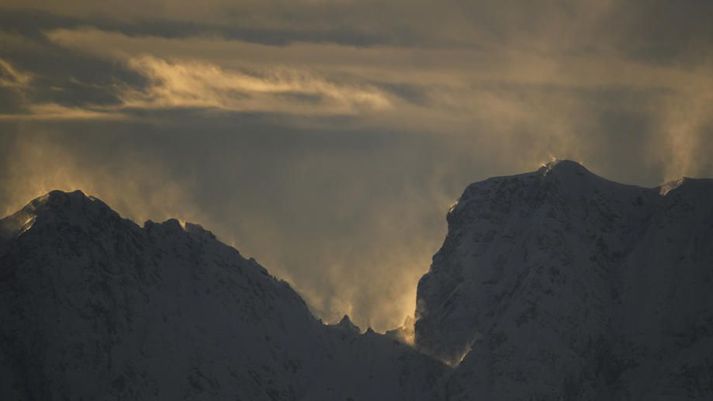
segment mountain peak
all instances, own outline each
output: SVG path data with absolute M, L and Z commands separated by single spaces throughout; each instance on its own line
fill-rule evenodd
M 713 254 L 703 244 L 710 243 L 713 196 L 713 180 L 683 178 L 653 189 L 623 184 L 600 177 L 574 161 L 554 160 L 535 172 L 494 178 L 470 185 L 448 216 L 448 233 L 428 272 L 419 281 L 417 295 L 416 347 L 447 362 L 455 362 L 457 373 L 448 385 L 450 399 L 470 399 L 472 393 L 489 400 L 542 399 L 681 399 L 694 392 L 710 399 L 711 389 L 694 383 L 709 375 L 707 355 L 711 355 L 710 336 L 692 334 L 701 322 L 707 322 L 706 333 L 712 333 L 710 271 Z M 681 335 L 691 339 L 680 341 Z
M 588 170 L 581 164 L 575 161 L 564 159 L 555 159 L 543 165 L 538 171 L 544 176 L 552 174 L 578 174 L 576 175 L 593 174 Z
M 81 192 L 54 191 L 35 200 L 16 213 L 0 221 L 0 349 L 0 398 L 16 400 L 59 399 L 237 399 L 258 401 L 307 399 L 311 400 L 378 399 L 433 401 L 437 389 L 432 385 L 446 370 L 437 362 L 407 347 L 396 347 L 375 333 L 362 338 L 349 317 L 342 318 L 341 328 L 326 328 L 313 317 L 303 299 L 286 282 L 276 279 L 253 259 L 244 259 L 236 250 L 217 240 L 205 239 L 211 234 L 199 226 L 174 219 L 161 223 L 148 222 L 144 229 L 120 217 L 100 201 Z
M 47 211 L 55 211 L 84 210 L 91 208 L 106 210 L 111 210 L 106 204 L 97 198 L 86 195 L 83 191 L 79 190 L 70 191 L 66 192 L 61 190 L 53 190 L 31 201 L 23 210 L 34 212 L 37 214 Z
M 688 194 L 688 196 L 694 196 L 698 198 L 706 197 L 710 197 L 713 190 L 713 179 L 705 178 L 701 178 L 681 177 L 681 178 L 671 181 L 665 183 L 656 188 L 661 196 L 669 196 L 673 193 L 679 193 Z
M 59 199 L 68 199 L 83 200 L 87 200 L 91 198 L 85 194 L 82 190 L 77 189 L 72 191 L 52 190 L 46 194 L 43 198 L 52 199 L 56 200 Z
M 21 209 L 13 214 L 0 219 L 0 237 L 6 239 L 17 237 L 33 228 L 48 225 L 53 225 L 59 222 L 77 227 L 103 226 L 108 222 L 121 220 L 120 216 L 102 201 L 97 198 L 90 196 L 79 190 L 67 192 L 59 190 L 54 190 L 31 201 Z
M 350 331 L 350 332 L 359 333 L 361 332 L 361 329 L 356 325 L 352 322 L 349 316 L 345 314 L 339 322 L 335 325 L 336 327 Z
M 187 233 L 191 235 L 212 239 L 216 239 L 216 236 L 210 231 L 202 227 L 201 225 L 179 220 L 175 218 L 171 218 L 161 222 L 155 222 L 151 220 L 145 221 L 143 227 L 144 229 L 149 231 L 159 229 L 167 232 L 182 233 Z

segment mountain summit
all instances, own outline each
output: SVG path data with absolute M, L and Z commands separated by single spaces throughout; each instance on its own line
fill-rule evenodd
M 555 159 L 543 165 L 538 171 L 542 174 L 546 174 L 554 171 L 558 172 L 562 172 L 566 174 L 577 174 L 581 175 L 586 174 L 593 174 L 581 164 L 575 161 L 563 159 Z
M 713 181 L 685 179 L 669 187 L 645 188 L 619 184 L 600 178 L 573 161 L 555 161 L 532 173 L 493 178 L 470 185 L 448 215 L 448 234 L 429 271 L 419 282 L 417 300 L 416 344 L 421 350 L 459 367 L 445 384 L 449 400 L 657 400 L 710 399 L 713 395 L 713 297 Z
M 397 400 L 432 400 L 436 395 L 435 381 L 446 371 L 443 365 L 384 335 L 362 335 L 357 331 L 336 330 L 314 319 L 301 297 L 286 283 L 275 278 L 252 259 L 247 259 L 198 226 L 172 219 L 162 223 L 148 222 L 142 227 L 122 218 L 99 200 L 77 191 L 69 193 L 54 191 L 29 203 L 20 211 L 0 221 L 0 379 L 1 400 L 112 400 L 116 399 L 161 400 Z

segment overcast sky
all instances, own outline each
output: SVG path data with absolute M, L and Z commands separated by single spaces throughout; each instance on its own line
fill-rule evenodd
M 574 159 L 609 179 L 648 186 L 681 176 L 713 176 L 713 2 L 702 0 L 658 1 L 651 0 L 531 1 L 312 0 L 206 1 L 128 0 L 49 2 L 44 0 L 0 0 L 0 211 L 4 216 L 51 189 L 79 189 L 101 198 L 125 216 L 140 222 L 175 217 L 201 224 L 243 253 L 256 259 L 303 294 L 317 315 L 330 322 L 348 312 L 358 324 L 383 330 L 400 324 L 414 310 L 416 282 L 427 269 L 446 232 L 444 214 L 468 183 L 491 176 L 533 170 L 553 157 Z

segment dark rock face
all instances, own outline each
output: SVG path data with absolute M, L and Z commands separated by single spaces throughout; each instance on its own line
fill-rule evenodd
M 429 357 L 401 343 L 410 335 L 404 327 L 382 335 L 356 327 L 346 315 L 339 324 L 328 326 L 314 318 L 298 294 L 252 259 L 245 258 L 198 225 L 171 220 L 139 226 L 124 219 L 99 200 L 78 192 L 52 192 L 0 221 L 0 400 L 306 400 L 428 401 L 639 400 L 713 400 L 713 181 L 685 179 L 653 189 L 622 185 L 598 177 L 574 162 L 558 161 L 527 174 L 493 178 L 469 186 L 448 214 L 449 233 L 418 288 L 416 347 Z M 432 357 L 457 366 L 449 369 Z
M 252 259 L 246 259 L 199 226 L 171 220 L 161 223 L 148 222 L 142 227 L 124 219 L 99 200 L 79 192 L 67 193 L 56 191 L 34 201 L 19 212 L 0 221 L 0 399 L 15 400 L 184 400 L 341 400 L 345 399 L 396 400 L 422 400 L 435 398 L 435 381 L 446 370 L 442 365 L 385 336 L 361 334 L 329 327 L 314 319 L 302 299 L 287 283 L 277 280 Z
M 533 173 L 491 179 L 470 185 L 448 215 L 449 231 L 444 244 L 433 259 L 433 266 L 419 282 L 416 331 L 417 346 L 425 352 L 459 365 L 448 380 L 444 390 L 448 400 L 652 400 L 713 399 L 713 241 L 713 181 L 686 179 L 668 185 L 650 189 L 613 183 L 596 176 L 572 161 L 553 162 Z

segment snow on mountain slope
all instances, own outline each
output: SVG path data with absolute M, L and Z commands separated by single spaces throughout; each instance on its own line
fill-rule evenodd
M 447 400 L 713 400 L 713 246 L 713 181 L 686 179 L 671 185 L 650 189 L 613 183 L 595 175 L 572 161 L 556 161 L 532 173 L 490 179 L 470 185 L 448 215 L 449 230 L 443 246 L 434 257 L 431 269 L 418 283 L 416 345 L 425 352 L 459 365 L 444 388 Z
M 312 316 L 302 299 L 288 284 L 274 278 L 254 260 L 242 257 L 236 250 L 217 241 L 211 233 L 196 225 L 170 220 L 163 223 L 148 222 L 142 227 L 122 218 L 101 201 L 78 192 L 67 193 L 55 191 L 37 199 L 15 214 L 0 221 L 0 399 L 17 400 L 244 400 L 426 400 L 435 397 L 436 382 L 446 369 L 440 364 L 385 336 L 326 326 Z
M 416 345 L 420 350 L 458 366 L 452 370 L 400 343 L 411 334 L 402 328 L 383 335 L 358 329 L 348 318 L 327 327 L 313 317 L 298 294 L 251 259 L 246 259 L 198 225 L 171 220 L 139 226 L 122 218 L 99 200 L 77 192 L 51 192 L 0 222 L 0 400 L 115 400 L 124 399 L 199 400 L 508 400 L 713 400 L 713 217 L 713 180 L 683 179 L 654 189 L 623 185 L 600 178 L 574 162 L 557 161 L 531 173 L 491 179 L 470 185 L 448 215 L 449 234 L 418 287 Z

